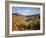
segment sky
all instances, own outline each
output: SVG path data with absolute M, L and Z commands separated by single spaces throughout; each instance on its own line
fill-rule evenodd
M 23 15 L 29 15 L 40 14 L 40 8 L 32 7 L 12 7 L 12 13 L 15 13 Z

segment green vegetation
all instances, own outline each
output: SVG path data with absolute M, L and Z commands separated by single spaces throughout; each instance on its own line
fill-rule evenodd
M 12 30 L 14 31 L 18 31 L 31 30 L 40 30 L 40 16 L 39 15 L 37 16 L 28 17 L 24 16 L 14 16 L 13 14 L 12 26 L 13 27 Z

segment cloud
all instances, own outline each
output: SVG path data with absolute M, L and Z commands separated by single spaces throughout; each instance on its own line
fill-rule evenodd
M 30 15 L 39 14 L 41 12 L 38 10 L 13 10 L 13 13 L 15 13 L 23 15 Z

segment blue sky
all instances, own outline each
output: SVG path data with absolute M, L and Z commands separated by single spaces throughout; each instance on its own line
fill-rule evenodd
M 18 12 L 22 14 L 29 15 L 36 14 L 40 14 L 40 8 L 32 7 L 12 7 L 12 13 L 14 13 Z

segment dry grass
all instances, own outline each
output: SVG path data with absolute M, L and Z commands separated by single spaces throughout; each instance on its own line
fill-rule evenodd
M 40 29 L 40 20 L 38 19 L 38 15 L 37 17 L 35 16 L 31 18 L 28 18 L 24 16 L 17 16 L 13 15 L 12 18 L 12 31 L 18 31 L 22 30 L 20 31 L 25 30 L 31 30 Z M 32 19 L 32 20 L 31 21 L 31 19 Z M 26 21 L 27 20 L 29 21 Z M 38 21 L 38 22 L 37 23 L 37 21 Z M 37 27 L 38 27 L 38 28 L 37 29 Z

